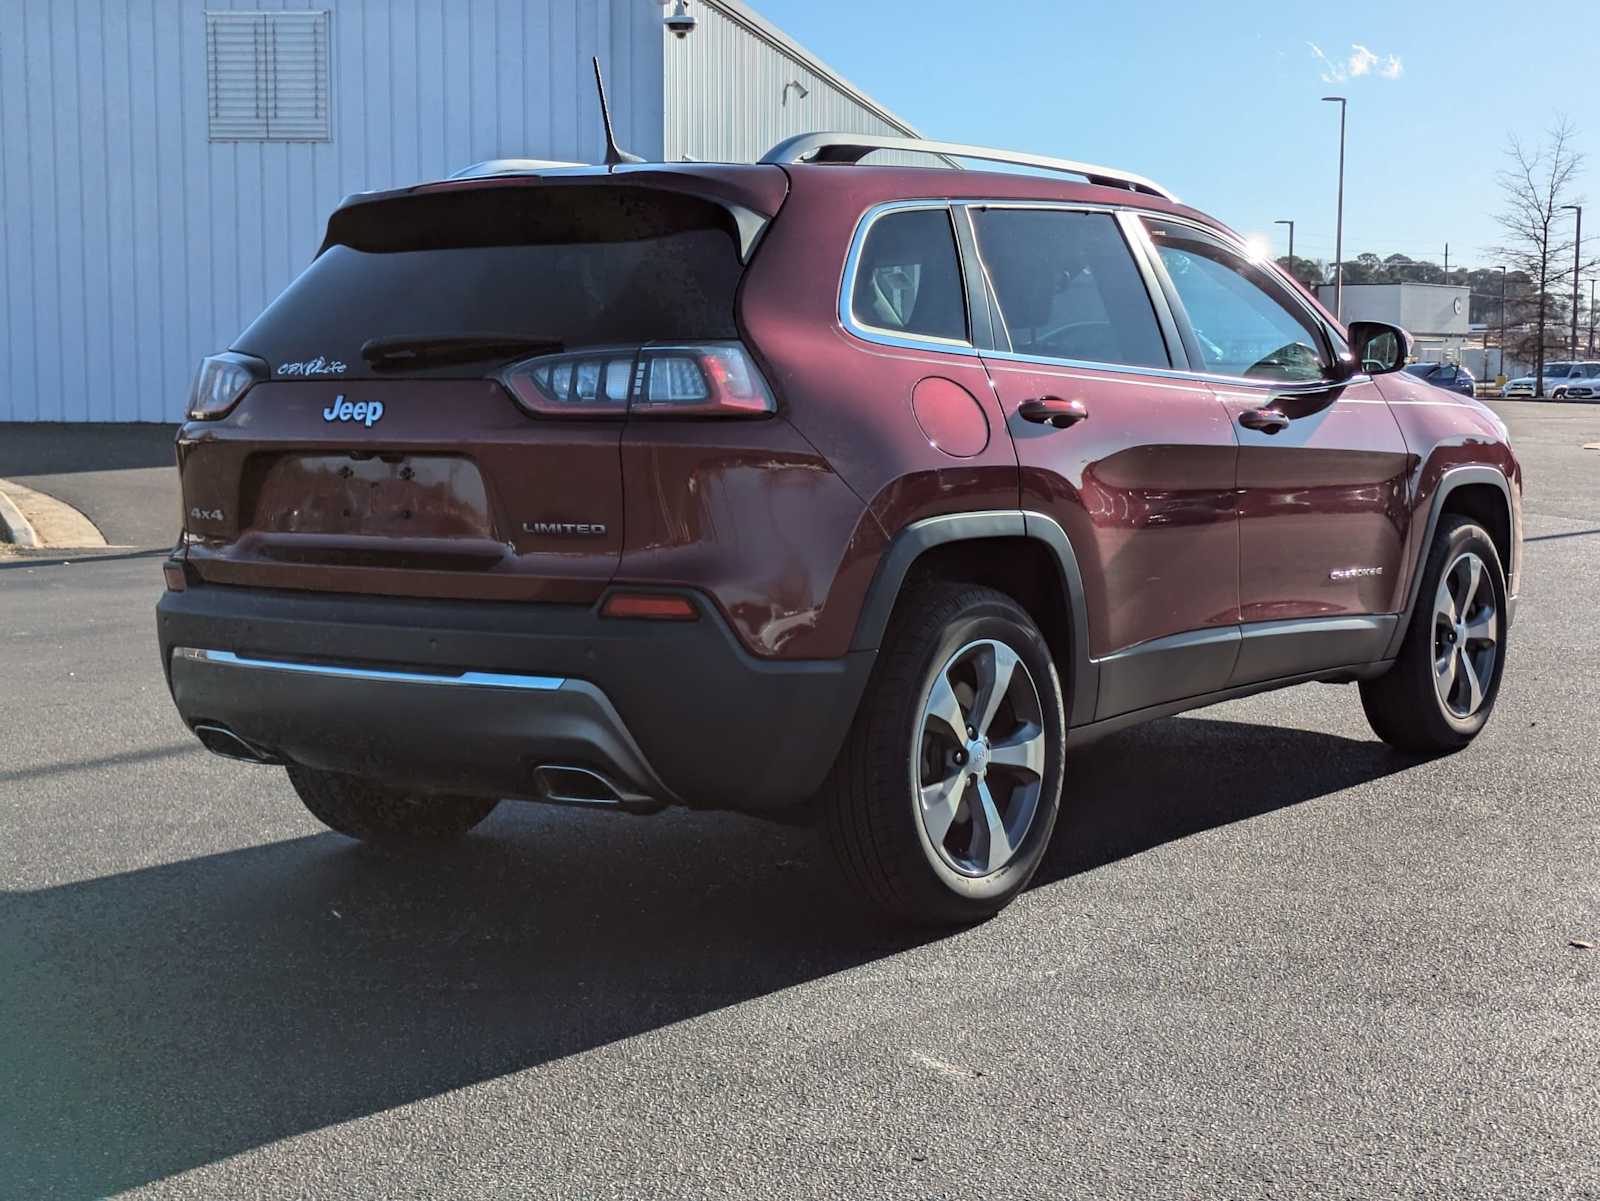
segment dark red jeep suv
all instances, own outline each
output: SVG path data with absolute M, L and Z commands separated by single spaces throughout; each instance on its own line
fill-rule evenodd
M 1308 681 L 1357 682 L 1373 729 L 1396 747 L 1437 753 L 1465 746 L 1489 717 L 1504 667 L 1520 562 L 1520 471 L 1498 418 L 1403 373 L 1409 338 L 1393 326 L 1339 323 L 1236 235 L 1147 180 L 1111 169 L 949 144 L 812 133 L 779 145 L 759 164 L 548 168 L 501 163 L 451 180 L 349 198 L 332 216 L 316 260 L 225 352 L 204 361 L 178 447 L 186 518 L 158 611 L 161 651 L 178 711 L 209 748 L 243 760 L 282 765 L 305 804 L 335 831 L 379 842 L 458 837 L 507 797 L 650 810 L 672 804 L 819 820 L 846 873 L 875 905 L 914 921 L 959 922 L 992 914 L 1029 882 L 1055 825 L 1071 748 L 1111 729 L 1256 691 Z M 862 163 L 882 148 L 937 156 L 922 168 Z M 955 161 L 988 159 L 1055 173 L 958 169 Z

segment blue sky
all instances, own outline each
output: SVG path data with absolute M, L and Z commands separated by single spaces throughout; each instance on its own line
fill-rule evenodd
M 1152 177 L 1244 233 L 1272 236 L 1274 253 L 1285 253 L 1285 232 L 1273 219 L 1295 218 L 1297 254 L 1327 259 L 1334 253 L 1338 107 L 1318 99 L 1337 92 L 1350 98 L 1345 222 L 1347 258 L 1366 250 L 1438 259 L 1449 240 L 1452 266 L 1487 264 L 1486 248 L 1498 240 L 1496 175 L 1509 129 L 1532 140 L 1562 112 L 1575 122 L 1590 165 L 1579 187 L 1595 205 L 1592 229 L 1600 236 L 1600 1 L 1540 0 L 1519 5 L 1401 0 L 1380 4 L 1247 0 L 1092 4 L 1055 0 L 751 0 L 758 10 L 862 89 L 930 137 L 991 144 L 1120 166 Z

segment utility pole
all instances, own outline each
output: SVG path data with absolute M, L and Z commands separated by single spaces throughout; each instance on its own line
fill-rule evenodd
M 1284 224 L 1288 226 L 1288 256 L 1290 260 L 1290 274 L 1294 275 L 1294 239 L 1295 221 L 1291 219 L 1280 219 L 1273 222 L 1277 224 Z
M 1339 96 L 1322 97 L 1324 102 L 1336 102 L 1340 104 L 1340 131 L 1336 231 L 1335 318 L 1342 322 L 1342 289 L 1343 285 L 1342 232 L 1345 156 L 1347 98 Z
M 1507 268 L 1502 265 L 1497 268 L 1501 274 L 1500 299 L 1500 360 L 1496 378 L 1506 377 L 1505 365 L 1506 345 L 1506 292 Z
M 1569 353 L 1569 358 L 1576 359 L 1578 355 L 1577 333 L 1578 329 L 1578 305 L 1579 301 L 1582 227 L 1581 223 L 1583 209 L 1580 204 L 1562 205 L 1562 209 L 1575 211 L 1576 216 L 1573 279 L 1571 330 Z
M 1445 282 L 1449 283 L 1449 244 L 1447 241 L 1444 246 L 1443 267 L 1443 271 L 1445 278 Z

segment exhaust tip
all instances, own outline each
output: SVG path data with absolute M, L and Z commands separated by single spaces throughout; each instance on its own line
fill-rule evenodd
M 624 799 L 616 787 L 602 775 L 586 768 L 560 765 L 545 765 L 535 769 L 534 778 L 542 797 L 547 800 L 568 803 L 610 805 L 620 805 Z
M 653 812 L 664 807 L 660 801 L 633 791 L 620 788 L 603 774 L 588 768 L 569 765 L 542 765 L 534 769 L 533 778 L 539 799 L 551 803 L 591 806 L 620 809 L 632 812 Z
M 213 753 L 228 759 L 262 765 L 274 765 L 282 762 L 275 757 L 258 749 L 227 728 L 216 724 L 202 723 L 193 727 L 193 731 L 205 747 Z

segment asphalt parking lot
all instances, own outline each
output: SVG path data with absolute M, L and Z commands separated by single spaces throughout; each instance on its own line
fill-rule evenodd
M 1038 884 L 995 921 L 955 935 L 909 938 L 866 925 L 833 892 L 826 858 L 811 834 L 736 817 L 672 813 L 647 820 L 506 803 L 459 848 L 427 860 L 383 859 L 319 827 L 277 772 L 207 756 L 182 728 L 166 696 L 152 633 L 159 555 L 0 558 L 0 1197 L 429 1196 L 741 1198 L 1600 1197 L 1600 945 L 1600 883 L 1600 449 L 1600 407 L 1503 403 L 1527 475 L 1525 581 L 1497 715 L 1468 751 L 1429 762 L 1394 754 L 1369 735 L 1354 687 L 1310 686 L 1231 703 L 1114 736 L 1069 762 L 1066 815 Z M 159 516 L 119 518 L 153 548 L 176 503 Z M 116 478 L 86 482 L 88 504 L 118 506 Z M 135 481 L 144 497 L 171 486 L 160 474 Z

